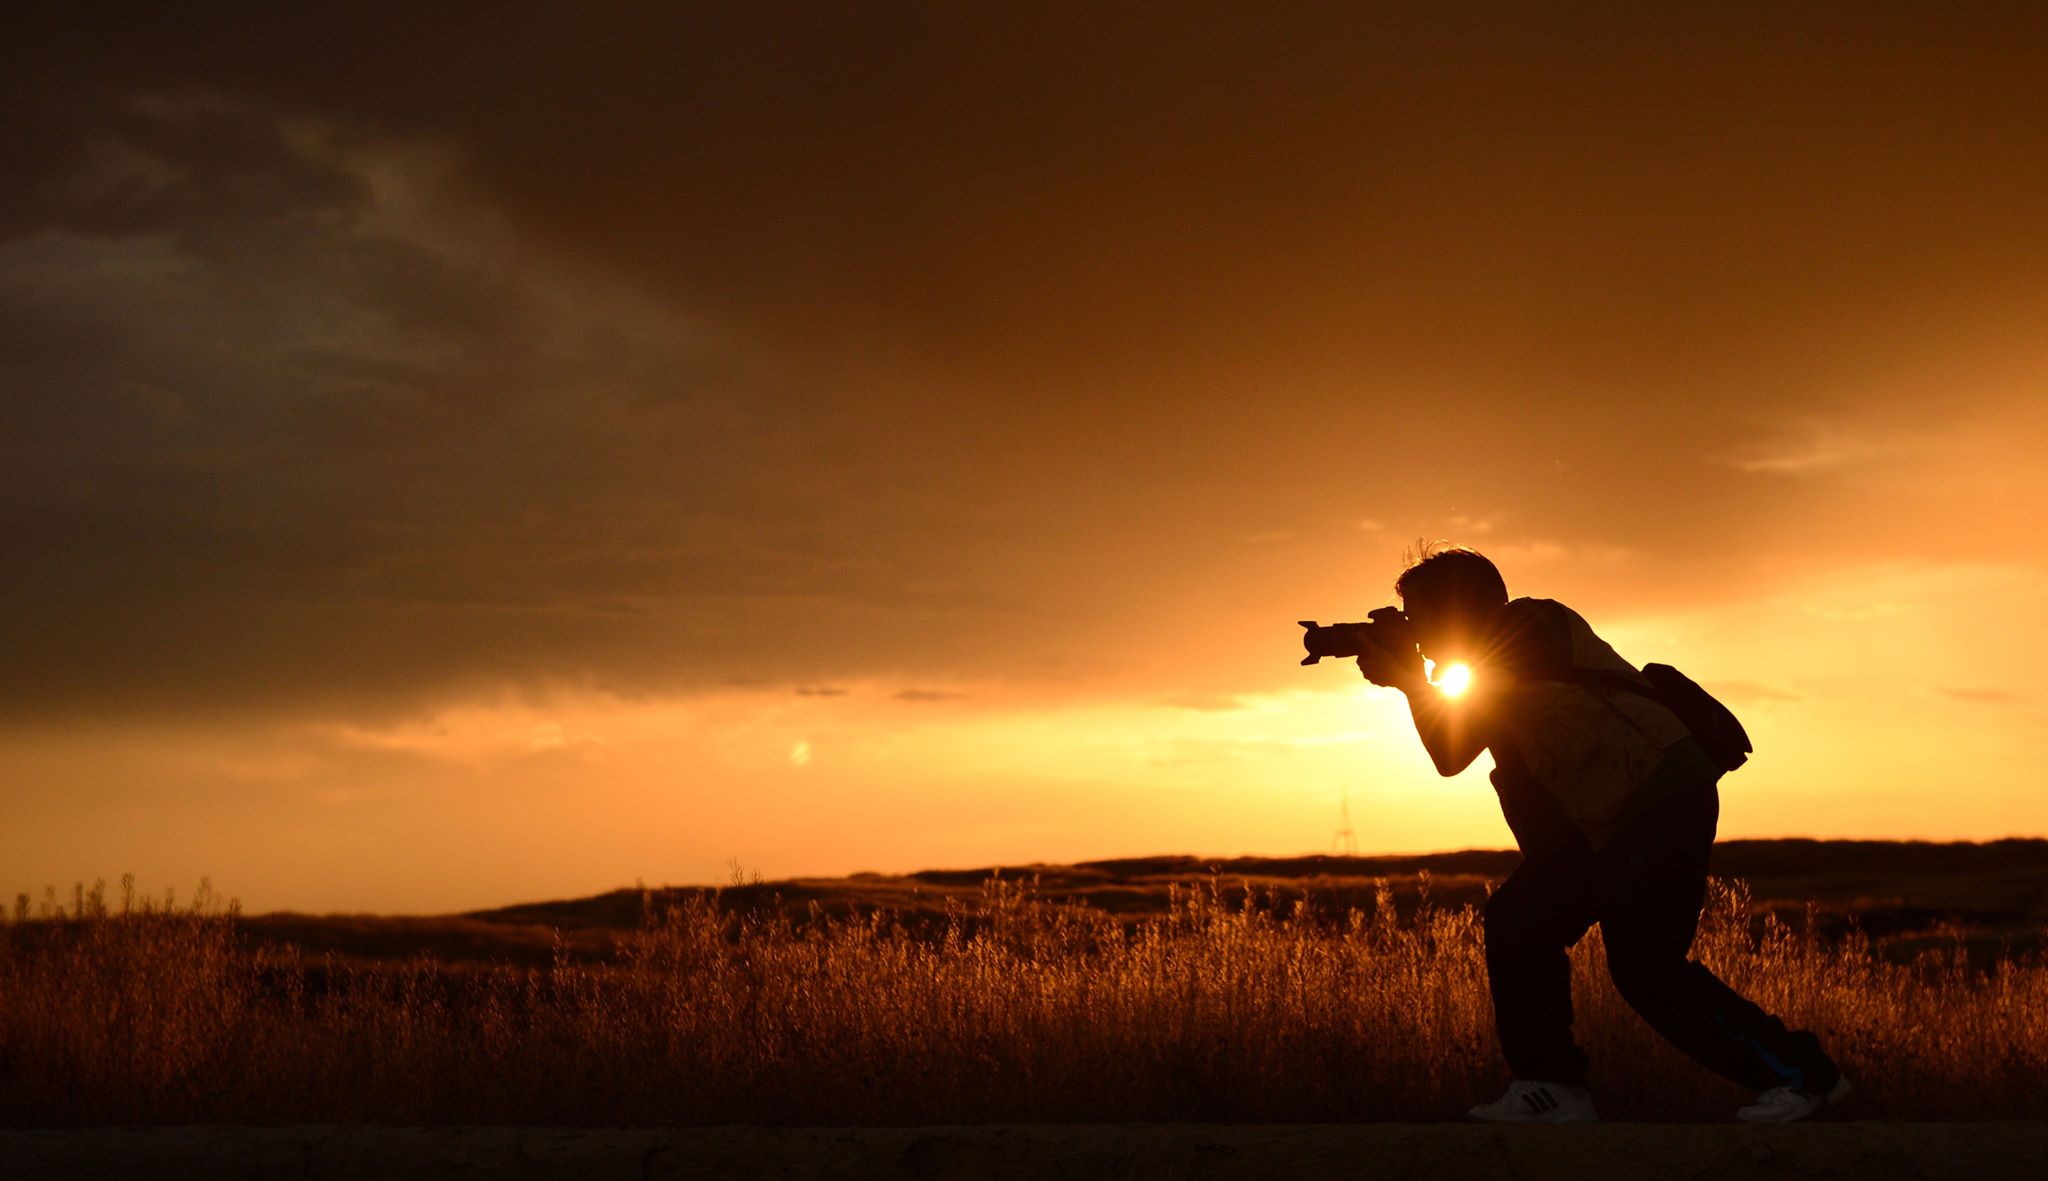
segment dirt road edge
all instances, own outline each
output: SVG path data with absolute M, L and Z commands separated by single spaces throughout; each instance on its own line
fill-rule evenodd
M 2035 1177 L 2048 1155 L 2048 1122 L 1967 1124 L 1819 1123 L 1789 1126 L 1611 1124 L 1520 1128 L 1439 1124 L 1295 1125 L 1125 1124 L 861 1128 L 712 1127 L 659 1129 L 431 1128 L 344 1126 L 0 1129 L 0 1177 L 21 1181 L 122 1177 L 146 1181 L 194 1179 L 527 1178 L 920 1178 L 1057 1179 L 1412 1178 L 1425 1180 L 1614 1177 L 1721 1178 L 1956 1178 Z

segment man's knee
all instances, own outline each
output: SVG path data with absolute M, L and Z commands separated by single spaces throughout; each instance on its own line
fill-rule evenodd
M 1546 916 L 1526 895 L 1507 889 L 1497 889 L 1487 900 L 1482 909 L 1482 931 L 1485 947 L 1496 952 L 1505 948 L 1524 948 L 1540 946 L 1553 941 L 1545 938 L 1545 928 L 1554 924 L 1553 916 Z
M 1495 889 L 1486 899 L 1481 909 L 1482 932 L 1489 941 L 1495 940 L 1518 926 L 1517 912 L 1519 908 L 1510 894 L 1503 889 Z
M 1505 953 L 1558 954 L 1576 943 L 1595 919 L 1594 900 L 1586 865 L 1552 862 L 1539 868 L 1527 862 L 1492 891 L 1482 910 L 1482 929 L 1490 956 Z
M 1668 949 L 1638 948 L 1610 942 L 1607 948 L 1607 963 L 1610 977 L 1623 1000 L 1639 1011 L 1658 1007 L 1684 990 L 1687 976 L 1694 967 L 1682 951 L 1674 953 Z

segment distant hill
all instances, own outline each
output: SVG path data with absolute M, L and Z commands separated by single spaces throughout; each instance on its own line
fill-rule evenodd
M 712 885 L 617 890 L 587 898 L 523 904 L 438 917 L 259 915 L 244 920 L 248 937 L 260 942 L 290 942 L 306 952 L 381 959 L 430 954 L 447 961 L 545 963 L 559 950 L 577 958 L 606 959 L 647 914 L 686 896 L 712 894 L 723 908 L 782 912 L 804 922 L 812 912 L 841 917 L 887 909 L 911 926 L 943 922 L 949 907 L 971 907 L 990 879 L 1026 884 L 1043 901 L 1094 908 L 1133 923 L 1163 915 L 1173 888 L 1215 890 L 1228 904 L 1241 905 L 1248 889 L 1258 905 L 1304 903 L 1315 913 L 1336 918 L 1352 907 L 1369 908 L 1383 884 L 1403 914 L 1427 900 L 1438 906 L 1476 905 L 1521 859 L 1514 851 L 1471 850 L 1420 855 L 1356 857 L 1325 856 L 1209 858 L 1167 855 L 1058 864 L 1029 864 Z M 2048 920 L 2048 840 L 2018 839 L 1973 843 L 1777 839 L 1721 841 L 1714 850 L 1713 873 L 1748 881 L 1759 909 L 1799 926 L 1810 911 L 1824 936 L 1838 936 L 1853 922 L 1899 958 L 1960 931 L 1978 956 L 2039 949 Z

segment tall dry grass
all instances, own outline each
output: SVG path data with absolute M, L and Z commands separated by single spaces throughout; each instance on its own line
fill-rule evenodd
M 1037 902 L 1028 883 L 993 881 L 935 930 L 909 931 L 886 912 L 856 921 L 726 911 L 710 896 L 650 916 L 617 963 L 459 969 L 424 959 L 396 966 L 306 960 L 287 949 L 243 947 L 233 911 L 202 897 L 187 907 L 81 892 L 0 926 L 0 1119 L 11 1123 L 358 1121 L 406 1123 L 917 1123 L 1103 1120 L 1344 1121 L 1451 1118 L 1505 1081 L 1491 1029 L 1477 915 L 1467 907 L 1398 917 L 1387 896 L 1331 920 L 1300 899 L 1224 905 L 1218 889 L 1179 891 L 1166 920 L 1127 927 L 1102 914 Z M 2032 956 L 1973 972 L 1957 951 L 1902 965 L 1753 916 L 1741 883 L 1715 882 L 1695 953 L 1741 992 L 1823 1037 L 1859 1085 L 1854 1113 L 1865 1118 L 2042 1118 L 2048 1105 L 2032 1084 L 2048 1067 L 2048 965 Z M 1596 931 L 1573 953 L 1579 1036 L 1595 1059 L 1593 1083 L 1609 1118 L 1722 1119 L 1744 1095 L 1678 1056 L 1639 1023 L 1606 983 Z

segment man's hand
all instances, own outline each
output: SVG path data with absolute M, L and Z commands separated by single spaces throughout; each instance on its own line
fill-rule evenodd
M 1374 645 L 1366 645 L 1366 651 L 1357 658 L 1358 667 L 1365 678 L 1375 684 L 1405 690 L 1427 684 L 1424 663 L 1420 654 L 1411 650 L 1404 654 L 1393 653 Z

